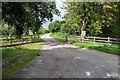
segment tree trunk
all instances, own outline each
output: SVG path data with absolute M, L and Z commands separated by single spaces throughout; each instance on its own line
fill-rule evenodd
M 82 23 L 81 32 L 81 36 L 83 39 L 86 35 L 87 34 L 83 34 L 83 31 L 87 32 L 86 31 L 86 19 L 84 18 Z
M 68 36 L 66 34 L 65 39 L 66 37 L 66 42 L 68 42 Z
M 85 18 L 87 14 L 86 9 L 86 7 L 84 3 L 83 4 L 83 16 L 84 14 L 83 18 L 81 30 L 81 37 L 83 38 L 87 35 L 83 34 L 83 31 L 87 32 L 85 31 L 86 27 L 86 18 Z
M 23 28 L 19 25 L 17 26 L 16 27 L 16 38 L 19 39 L 20 39 L 23 32 Z

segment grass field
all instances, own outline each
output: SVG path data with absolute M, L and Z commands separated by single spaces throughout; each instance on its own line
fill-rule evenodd
M 101 45 L 96 43 L 96 44 L 91 43 L 87 43 L 75 42 L 71 43 L 68 39 L 68 42 L 66 43 L 74 44 L 72 45 L 79 46 L 81 48 L 86 48 L 94 50 L 97 50 L 109 53 L 111 54 L 120 55 L 119 51 L 119 47 L 117 46 L 104 44 Z M 50 36 L 57 40 L 64 42 L 67 40 L 63 37 L 59 35 L 57 34 L 59 33 L 53 33 L 55 34 L 51 34 Z
M 50 36 L 57 40 L 64 42 L 66 42 L 66 39 L 64 37 L 60 36 L 57 34 L 51 34 Z
M 2 50 L 2 63 L 3 67 L 2 76 L 4 78 L 9 76 L 16 72 L 18 70 L 22 68 L 27 64 L 33 59 L 40 53 L 40 50 L 42 46 L 42 42 L 38 42 L 40 43 L 35 43 L 27 44 L 20 46 L 13 47 L 1 48 L 0 50 Z

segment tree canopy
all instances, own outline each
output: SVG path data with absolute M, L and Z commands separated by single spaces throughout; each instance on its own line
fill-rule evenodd
M 67 11 L 67 13 L 64 17 L 66 22 L 69 26 L 68 27 L 72 30 L 70 31 L 78 32 L 80 35 L 81 31 L 86 31 L 87 33 L 87 35 L 92 36 L 105 36 L 118 37 L 118 28 L 119 30 L 118 26 L 120 25 L 118 25 L 120 9 L 120 2 L 65 2 L 64 5 L 65 3 L 64 9 L 68 10 Z
M 18 38 L 20 38 L 23 33 L 23 31 L 28 31 L 30 29 L 34 31 L 32 32 L 37 32 L 41 26 L 47 19 L 51 21 L 52 21 L 53 17 L 53 14 L 59 15 L 59 13 L 60 13 L 58 9 L 56 9 L 56 7 L 55 2 L 32 2 L 34 3 L 28 2 L 3 2 L 2 5 L 2 10 L 3 14 L 2 12 L 3 16 L 1 17 L 3 17 L 3 21 L 7 23 L 7 24 L 11 26 L 15 26 L 16 32 L 17 39 Z

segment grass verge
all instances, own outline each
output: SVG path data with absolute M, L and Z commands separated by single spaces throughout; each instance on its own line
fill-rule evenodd
M 21 46 L 11 47 L 4 48 L 0 49 L 2 50 L 2 68 L 3 66 L 2 73 L 2 77 L 5 78 L 11 76 L 13 73 L 22 68 L 27 64 L 33 59 L 40 53 L 40 49 L 42 48 L 42 42 L 38 42 L 40 43 L 36 43 L 26 44 Z
M 120 53 L 118 51 L 118 46 L 109 45 L 105 44 L 103 45 L 99 45 L 91 43 L 84 43 L 77 42 L 73 43 L 73 45 L 78 46 L 84 48 L 88 48 L 89 49 L 101 51 L 106 52 L 111 54 L 120 55 Z
M 90 49 L 95 50 L 106 52 L 111 54 L 120 55 L 119 51 L 119 47 L 117 46 L 104 44 L 102 45 L 95 43 L 97 44 L 89 43 L 85 43 L 75 42 L 71 43 L 68 39 L 68 43 L 72 44 L 76 46 L 79 46 L 81 48 L 86 48 Z M 59 33 L 55 34 L 56 33 L 50 35 L 50 36 L 57 40 L 64 42 L 65 42 L 65 38 L 60 36 L 60 35 L 57 34 Z
M 56 34 L 54 33 L 50 35 L 51 37 L 57 40 L 64 42 L 66 42 L 66 39 L 63 37 L 59 36 L 59 34 Z

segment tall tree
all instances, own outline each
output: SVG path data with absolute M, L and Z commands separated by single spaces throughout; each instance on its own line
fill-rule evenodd
M 41 2 L 37 3 L 23 2 L 4 2 L 2 6 L 3 8 L 2 7 L 3 11 L 2 9 L 3 13 L 3 19 L 8 25 L 15 26 L 16 30 L 16 34 L 17 38 L 20 38 L 23 33 L 23 30 L 26 29 L 31 29 L 35 32 L 37 32 L 41 26 L 46 20 L 46 19 L 51 20 L 52 20 L 53 16 L 53 14 L 59 14 L 59 12 L 56 8 L 56 6 L 54 2 Z
M 110 36 L 114 37 L 116 36 L 112 34 L 118 31 L 115 30 L 117 30 L 117 25 L 119 8 L 118 9 L 119 3 L 105 2 L 72 2 L 70 3 L 65 3 L 66 6 L 64 7 L 67 11 L 67 15 L 66 13 L 65 18 L 66 22 L 71 26 L 69 28 L 73 29 L 73 30 L 77 28 L 76 32 L 77 30 L 78 32 L 87 31 L 88 35 L 94 36 L 92 35 Z M 111 34 L 108 33 L 112 32 Z M 115 26 L 116 26 L 116 27 L 112 27 Z

